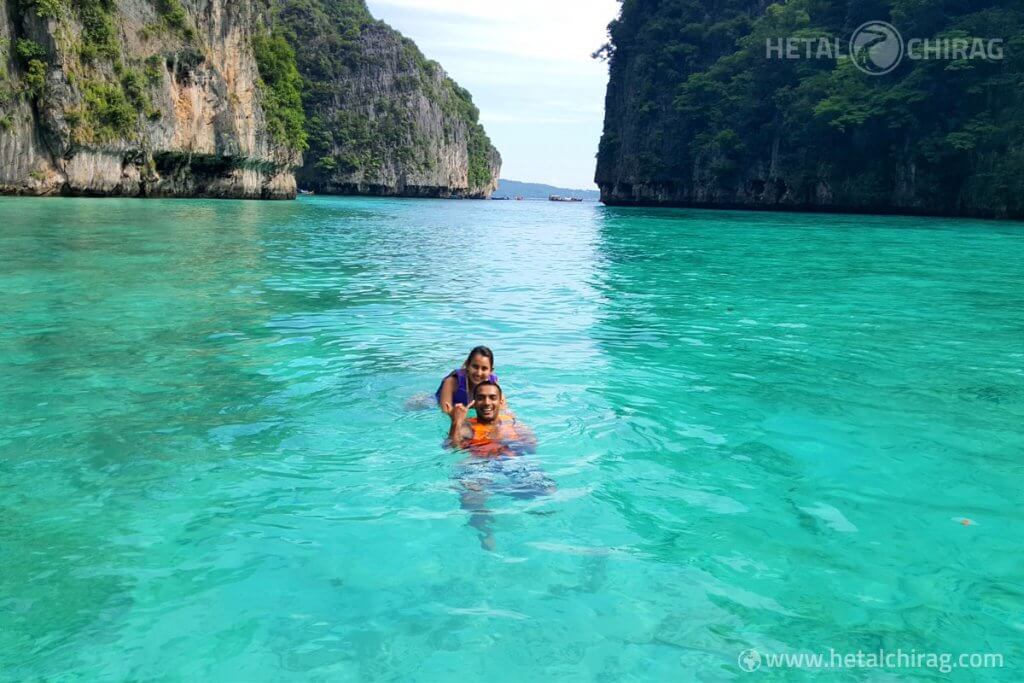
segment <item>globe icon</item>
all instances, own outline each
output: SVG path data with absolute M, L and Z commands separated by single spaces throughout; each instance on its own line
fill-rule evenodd
M 757 650 L 749 649 L 741 652 L 737 659 L 738 666 L 745 672 L 753 672 L 757 670 L 761 667 L 762 661 L 761 656 Z
M 850 41 L 850 58 L 860 70 L 871 75 L 883 75 L 889 73 L 898 66 L 904 55 L 904 42 L 898 30 L 888 22 L 870 21 L 859 27 L 853 34 Z

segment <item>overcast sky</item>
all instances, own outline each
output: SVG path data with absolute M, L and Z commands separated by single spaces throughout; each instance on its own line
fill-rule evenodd
M 502 178 L 574 188 L 592 188 L 596 153 L 603 122 L 603 105 L 608 67 L 589 56 L 606 40 L 606 26 L 616 15 L 620 4 L 615 0 L 520 0 L 514 5 L 493 0 L 367 0 L 372 13 L 415 41 L 427 57 L 438 61 L 453 78 L 472 93 L 487 132 L 503 157 Z

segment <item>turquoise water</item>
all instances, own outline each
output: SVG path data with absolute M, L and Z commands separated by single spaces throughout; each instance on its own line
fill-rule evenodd
M 1024 225 L 930 219 L 614 209 L 583 205 L 311 198 L 291 203 L 0 199 L 0 562 L 0 680 L 534 680 L 788 680 L 813 674 L 738 668 L 738 653 L 893 651 L 1003 654 L 1004 669 L 951 673 L 959 680 L 1019 680 L 1024 662 L 1024 568 L 1020 553 L 1024 491 Z M 458 498 L 459 457 L 441 448 L 447 422 L 438 412 L 405 410 L 407 400 L 430 390 L 477 343 L 491 344 L 511 405 L 541 440 L 534 462 L 559 486 L 556 493 L 524 501 L 495 493 L 488 501 L 495 549 L 485 551 Z M 948 680 L 936 669 L 844 671 L 844 680 Z

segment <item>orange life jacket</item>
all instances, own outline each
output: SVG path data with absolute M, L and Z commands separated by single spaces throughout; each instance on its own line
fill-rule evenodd
M 514 448 L 508 448 L 507 441 L 519 439 L 519 435 L 514 425 L 514 420 L 510 423 L 502 422 L 501 426 L 503 433 L 503 438 L 499 440 L 494 439 L 492 435 L 497 425 L 491 424 L 481 424 L 476 418 L 472 418 L 467 421 L 473 432 L 473 438 L 465 445 L 474 457 L 490 457 L 513 456 L 519 455 Z

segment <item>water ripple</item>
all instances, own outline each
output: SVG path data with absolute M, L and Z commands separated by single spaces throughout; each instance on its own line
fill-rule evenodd
M 289 203 L 0 199 L 0 364 L 0 550 L 0 672 L 13 679 L 149 680 L 174 676 L 207 680 L 372 680 L 474 678 L 525 680 L 544 674 L 591 679 L 731 678 L 743 648 L 1003 652 L 1008 662 L 1024 661 L 1020 637 L 1024 594 L 1017 542 L 1022 497 L 1024 300 L 1021 226 L 980 222 L 562 206 L 544 202 L 430 202 L 317 197 Z M 509 403 L 540 440 L 532 462 L 558 489 L 518 498 L 499 486 L 467 488 L 460 456 L 443 449 L 446 420 L 421 400 L 479 342 L 492 346 Z

